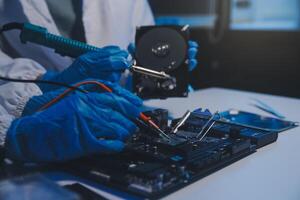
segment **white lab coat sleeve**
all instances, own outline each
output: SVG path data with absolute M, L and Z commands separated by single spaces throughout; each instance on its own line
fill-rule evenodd
M 4 146 L 6 135 L 6 133 L 10 125 L 14 118 L 12 115 L 8 114 L 5 108 L 1 105 L 0 106 L 0 146 Z
M 129 41 L 134 43 L 135 39 L 136 28 L 142 26 L 146 26 L 155 25 L 154 17 L 151 9 L 149 4 L 147 0 L 135 0 L 133 6 L 131 21 L 132 21 L 131 27 L 132 31 L 130 35 Z M 127 69 L 122 75 L 119 83 L 123 86 L 130 90 L 131 90 L 130 82 L 129 84 L 130 76 L 132 75 Z M 128 12 L 130 12 L 129 9 Z M 127 46 L 128 48 L 128 43 Z
M 0 145 L 3 145 L 5 138 L 6 132 L 10 125 L 13 119 L 20 117 L 23 110 L 27 102 L 30 98 L 34 96 L 41 95 L 42 93 L 38 86 L 32 83 L 24 83 L 6 82 L 0 80 Z M 22 79 L 36 79 L 41 76 L 45 73 L 45 69 L 41 65 L 34 61 L 29 59 L 21 58 L 13 59 L 8 56 L 1 51 L 0 52 L 0 76 L 5 77 L 15 78 Z
M 147 0 L 136 0 L 135 5 L 135 7 L 133 15 L 133 19 L 135 27 L 140 26 L 154 25 L 155 24 L 153 14 L 149 4 Z

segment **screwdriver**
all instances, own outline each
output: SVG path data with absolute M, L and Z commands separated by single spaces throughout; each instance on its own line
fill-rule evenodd
M 139 117 L 146 123 L 153 127 L 154 128 L 159 132 L 161 136 L 167 138 L 167 139 L 171 139 L 165 132 L 161 130 L 159 126 L 157 125 L 156 124 L 152 119 L 151 121 L 151 118 L 147 116 L 143 113 L 141 112 Z M 110 93 L 113 93 L 113 90 L 104 84 L 99 82 L 97 82 L 101 88 Z
M 159 132 L 161 137 L 165 137 L 167 139 L 171 139 L 170 136 L 168 136 L 165 132 L 160 129 L 158 125 L 157 126 L 153 120 L 151 120 L 151 118 L 147 116 L 143 113 L 140 113 L 140 118 L 145 122 L 150 125 L 154 128 Z
M 157 71 L 149 69 L 149 68 L 139 66 L 138 67 L 135 63 L 131 65 L 130 71 L 145 75 L 146 75 L 160 79 L 172 79 L 172 77 L 168 74 L 167 74 L 163 71 Z

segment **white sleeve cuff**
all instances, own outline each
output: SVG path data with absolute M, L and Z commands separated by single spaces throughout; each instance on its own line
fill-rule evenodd
M 1 93 L 4 89 L 5 98 L 4 99 L 2 95 L 0 95 L 0 108 L 1 106 L 0 113 L 0 146 L 4 146 L 7 131 L 9 128 L 13 120 L 21 116 L 25 106 L 29 99 L 34 96 L 41 95 L 42 93 L 37 85 L 33 84 L 15 83 L 9 83 L 4 85 L 0 86 L 0 89 Z
M 33 96 L 41 95 L 42 93 L 40 89 L 36 84 L 30 83 L 20 83 L 0 81 L 0 105 L 5 109 L 7 113 L 16 117 L 20 117 L 23 110 L 28 100 Z M 6 77 L 14 78 L 19 79 L 36 79 L 45 73 L 46 71 L 41 65 L 33 60 L 29 59 L 23 58 L 12 59 L 4 54 L 0 50 L 0 55 L 1 59 L 0 64 L 1 64 L 0 69 L 0 75 Z
M 12 115 L 17 118 L 18 117 L 20 117 L 27 102 L 31 97 L 35 96 L 42 95 L 42 93 L 40 89 L 36 84 L 30 83 L 15 83 L 11 82 L 4 85 L 0 86 L 0 93 L 1 91 L 0 98 L 0 105 L 2 105 L 6 110 L 8 114 Z
M 13 116 L 12 116 L 8 114 L 4 114 L 6 115 L 1 115 L 0 118 L 0 146 L 4 146 L 5 142 L 5 138 L 6 138 L 7 131 L 9 128 L 13 120 Z
M 27 103 L 32 96 L 22 96 L 24 97 L 20 97 L 19 101 L 16 105 L 16 109 L 14 111 L 13 115 L 17 118 L 21 116 L 24 109 Z M 35 94 L 34 96 L 36 96 Z

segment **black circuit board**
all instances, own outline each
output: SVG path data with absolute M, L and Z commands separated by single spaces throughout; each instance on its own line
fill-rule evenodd
M 204 177 L 230 164 L 255 152 L 257 148 L 277 140 L 277 133 L 269 132 L 261 132 L 254 129 L 241 127 L 221 122 L 217 122 L 205 137 L 200 141 L 197 135 L 210 116 L 203 115 L 191 116 L 179 130 L 176 134 L 170 132 L 170 126 L 168 126 L 166 110 L 156 110 L 149 114 L 164 130 L 169 135 L 171 139 L 160 137 L 154 131 L 141 124 L 140 129 L 128 142 L 125 151 L 118 154 L 110 155 L 99 155 L 86 158 L 71 163 L 71 171 L 76 174 L 114 188 L 134 195 L 143 199 L 155 199 L 163 197 Z M 174 120 L 171 125 L 172 126 L 179 120 Z

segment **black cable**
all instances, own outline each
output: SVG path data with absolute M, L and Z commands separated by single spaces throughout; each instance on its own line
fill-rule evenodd
M 70 85 L 64 83 L 51 81 L 45 80 L 27 80 L 19 79 L 4 77 L 0 76 L 0 80 L 1 80 L 9 82 L 15 82 L 28 83 L 32 83 L 47 84 L 59 86 L 72 89 L 75 90 L 85 93 L 85 90 L 79 89 L 81 88 L 74 87 Z M 7 31 L 17 29 L 22 30 L 24 25 L 23 23 L 11 22 L 13 23 L 8 23 L 2 26 L 0 30 L 0 34 L 1 34 L 5 31 Z
M 11 22 L 12 23 L 8 23 L 2 26 L 0 30 L 0 34 L 2 34 L 2 32 L 16 29 L 22 30 L 24 25 L 23 23 Z
M 69 85 L 64 83 L 51 81 L 45 80 L 32 80 L 24 79 L 26 80 L 20 79 L 19 79 L 4 77 L 0 76 L 0 80 L 6 81 L 9 82 L 15 82 L 28 83 L 32 83 L 47 84 L 59 86 L 72 89 L 75 90 L 85 93 L 86 93 L 86 91 L 82 89 Z

